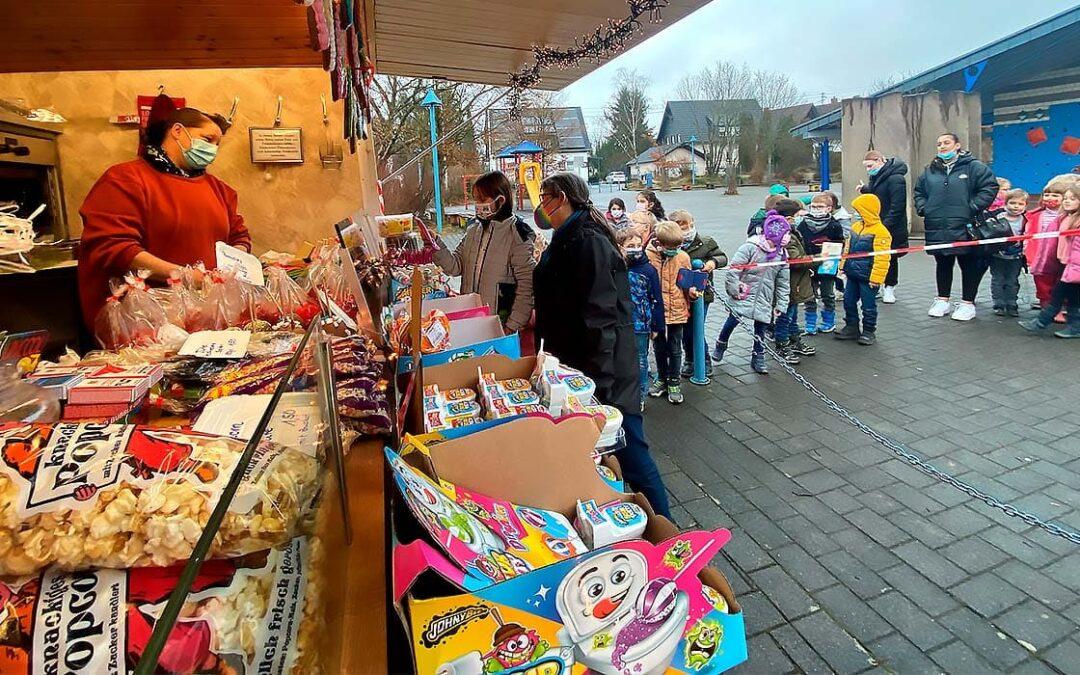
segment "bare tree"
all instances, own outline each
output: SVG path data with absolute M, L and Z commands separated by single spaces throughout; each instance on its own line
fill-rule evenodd
M 605 111 L 605 119 L 610 129 L 610 138 L 618 151 L 629 159 L 633 159 L 650 144 L 652 135 L 648 122 L 650 100 L 647 93 L 649 86 L 649 80 L 632 69 L 620 68 L 615 75 L 616 90 Z
M 777 109 L 794 105 L 803 99 L 803 95 L 798 88 L 786 74 L 772 71 L 758 70 L 753 74 L 754 96 L 763 109 Z
M 907 69 L 886 75 L 881 75 L 871 82 L 867 93 L 868 97 L 890 88 L 918 74 L 918 71 Z
M 755 75 L 748 67 L 720 60 L 696 73 L 685 76 L 678 85 L 676 91 L 679 96 L 687 100 L 697 100 L 706 102 L 701 115 L 695 116 L 696 134 L 706 158 L 707 172 L 715 174 L 726 172 L 727 182 L 727 194 L 737 194 L 736 176 L 737 172 L 740 119 L 747 111 L 747 99 L 753 99 L 756 92 Z

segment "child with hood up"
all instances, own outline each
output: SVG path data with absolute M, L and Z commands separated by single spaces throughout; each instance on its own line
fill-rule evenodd
M 643 411 L 649 387 L 649 344 L 665 331 L 666 325 L 662 291 L 658 273 L 649 260 L 645 251 L 642 237 L 636 228 L 629 227 L 616 233 L 616 240 L 627 262 L 630 285 L 630 292 L 633 309 L 634 330 L 637 343 L 641 404 Z
M 857 340 L 860 345 L 873 345 L 876 341 L 876 331 L 878 315 L 876 297 L 878 290 L 884 282 L 889 268 L 890 258 L 886 254 L 844 260 L 843 268 L 847 279 L 844 294 L 845 327 L 834 336 L 838 340 Z M 845 248 L 845 255 L 886 251 L 891 249 L 892 235 L 880 219 L 881 202 L 876 195 L 869 193 L 857 196 L 851 204 L 861 219 L 853 221 L 851 232 Z M 859 303 L 862 303 L 862 325 L 860 330 Z
M 789 306 L 790 272 L 786 263 L 787 257 L 786 248 L 791 236 L 791 226 L 787 219 L 775 211 L 771 211 L 766 215 L 761 234 L 752 235 L 735 253 L 725 277 L 726 302 L 731 312 L 717 339 L 712 355 L 715 363 L 720 363 L 726 353 L 729 338 L 739 322 L 738 316 L 754 322 L 754 340 L 751 359 L 751 369 L 760 374 L 768 374 L 764 353 L 766 328 L 780 311 Z M 741 265 L 756 265 L 762 263 L 774 264 L 738 270 Z

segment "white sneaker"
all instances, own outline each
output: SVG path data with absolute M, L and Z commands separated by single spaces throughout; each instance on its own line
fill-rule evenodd
M 884 286 L 882 302 L 886 304 L 895 304 L 896 302 L 895 287 L 891 286 Z
M 959 303 L 951 315 L 952 319 L 960 321 L 970 321 L 976 317 L 976 308 L 974 303 L 964 302 Z
M 943 317 L 950 313 L 952 307 L 948 298 L 937 297 L 934 301 L 927 314 L 932 317 Z

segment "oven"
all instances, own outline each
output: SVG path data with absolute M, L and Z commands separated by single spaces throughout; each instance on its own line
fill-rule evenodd
M 65 239 L 69 236 L 60 172 L 60 159 L 57 138 L 61 132 L 59 126 L 29 121 L 16 114 L 0 109 L 0 206 L 13 204 L 18 207 L 17 216 L 26 218 L 43 203 L 46 210 L 34 219 L 35 237 L 56 240 Z

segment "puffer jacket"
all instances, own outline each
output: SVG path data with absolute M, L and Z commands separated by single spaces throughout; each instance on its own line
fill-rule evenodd
M 798 304 L 812 300 L 815 296 L 812 280 L 815 263 L 793 263 L 788 265 L 790 272 L 790 280 L 789 305 Z M 789 260 L 803 258 L 807 256 L 806 246 L 797 231 L 793 230 L 788 244 L 786 248 Z
M 962 151 L 950 169 L 940 158 L 935 158 L 922 173 L 914 187 L 914 200 L 916 213 L 924 218 L 926 244 L 952 243 L 968 240 L 968 225 L 973 223 L 976 214 L 987 209 L 996 197 L 999 188 L 993 171 L 984 163 L 976 159 L 968 151 Z M 967 254 L 981 247 L 965 247 L 932 252 L 935 255 Z
M 1027 241 L 1024 247 L 1024 254 L 1029 271 L 1034 275 L 1056 276 L 1060 274 L 1062 270 L 1060 262 L 1055 256 L 1056 246 L 1056 239 L 1032 239 Z M 1044 232 L 1058 231 L 1061 225 L 1062 214 L 1058 212 L 1050 212 L 1045 219 L 1046 207 L 1041 207 L 1028 212 L 1025 216 L 1025 234 L 1036 234 Z
M 703 264 L 712 260 L 718 269 L 726 266 L 728 261 L 727 255 L 723 252 L 713 238 L 698 234 L 684 249 L 691 261 L 700 260 Z M 709 272 L 710 285 L 703 294 L 705 303 L 712 303 L 715 298 L 713 286 L 713 273 Z
M 461 276 L 461 293 L 478 293 L 486 304 L 498 314 L 510 332 L 519 331 L 529 323 L 533 307 L 533 270 L 535 266 L 534 249 L 536 233 L 530 226 L 515 216 L 501 221 L 494 220 L 486 225 L 478 222 L 470 226 L 455 250 L 451 251 L 442 239 L 437 237 L 433 261 L 451 276 Z
M 633 305 L 634 332 L 638 334 L 663 333 L 665 329 L 665 314 L 659 275 L 645 254 L 641 254 L 636 258 L 627 261 L 631 298 Z
M 657 271 L 660 278 L 666 325 L 684 324 L 689 321 L 689 303 L 688 294 L 677 286 L 678 273 L 682 269 L 692 269 L 692 264 L 690 258 L 685 251 L 678 251 L 676 255 L 670 258 L 663 255 L 662 250 L 658 245 L 652 245 L 647 248 L 649 260 Z
M 1058 259 L 1064 267 L 1062 275 L 1062 281 L 1074 284 L 1080 283 L 1080 236 L 1070 235 L 1059 238 L 1057 250 Z M 1070 220 L 1062 221 L 1061 229 L 1062 231 L 1080 228 L 1080 222 L 1075 217 Z
M 892 246 L 891 234 L 880 219 L 880 200 L 873 194 L 862 194 L 851 203 L 862 219 L 853 222 L 851 234 L 847 242 L 845 254 L 856 253 L 864 253 L 889 250 Z M 875 256 L 844 260 L 843 268 L 846 275 L 853 279 L 868 281 L 872 284 L 879 285 L 883 283 L 887 274 L 891 257 L 884 255 Z
M 908 247 L 908 228 L 906 176 L 908 172 L 908 164 L 897 158 L 889 158 L 875 176 L 870 177 L 869 182 L 860 189 L 863 194 L 875 194 L 881 202 L 881 220 L 892 235 L 893 248 Z
M 774 308 L 787 308 L 789 304 L 790 288 L 790 271 L 786 265 L 780 266 L 759 267 L 746 270 L 728 269 L 725 278 L 726 302 L 737 315 L 767 324 L 773 320 Z M 759 235 L 754 235 L 738 248 L 730 262 L 732 266 L 766 262 L 767 253 L 764 247 L 765 239 Z M 745 298 L 741 297 L 740 286 L 744 284 L 748 292 Z

